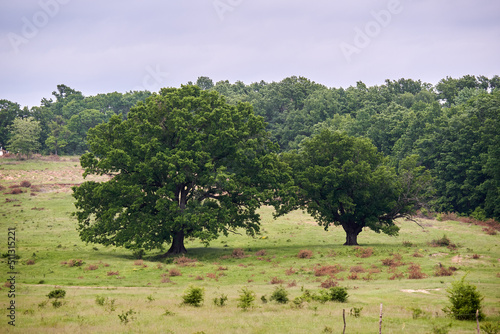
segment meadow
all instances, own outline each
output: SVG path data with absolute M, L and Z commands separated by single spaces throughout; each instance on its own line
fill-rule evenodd
M 0 159 L 0 200 L 1 284 L 0 299 L 3 311 L 0 323 L 0 333 L 288 333 L 342 333 L 345 313 L 346 333 L 378 333 L 381 304 L 383 304 L 382 333 L 476 333 L 475 321 L 459 321 L 448 317 L 442 309 L 449 305 L 447 289 L 466 274 L 466 281 L 475 285 L 484 297 L 483 310 L 487 318 L 480 323 L 500 323 L 500 235 L 479 225 L 450 220 L 417 219 L 418 223 L 400 220 L 400 236 L 393 237 L 365 230 L 359 235 L 357 247 L 344 247 L 345 234 L 341 227 L 332 227 L 327 231 L 320 227 L 305 212 L 297 211 L 273 220 L 271 207 L 261 207 L 261 234 L 251 238 L 242 231 L 218 238 L 206 246 L 194 239 L 186 241 L 187 255 L 175 258 L 160 257 L 167 249 L 143 253 L 122 248 L 83 243 L 79 238 L 75 219 L 70 214 L 75 210 L 70 187 L 84 181 L 77 157 L 39 158 L 31 160 Z M 307 292 L 314 294 L 335 285 L 347 288 L 348 299 L 345 303 L 298 299 Z M 205 302 L 199 307 L 183 304 L 183 296 L 190 287 L 203 288 Z M 15 232 L 15 251 L 20 257 L 12 270 L 9 266 L 8 247 L 9 229 Z M 243 288 L 252 291 L 256 297 L 252 307 L 245 310 L 238 306 Z M 288 294 L 289 302 L 281 304 L 271 300 L 273 292 L 282 286 Z M 8 306 L 15 301 L 15 327 L 8 324 Z M 67 293 L 60 299 L 48 298 L 49 292 L 61 288 Z M 223 306 L 216 305 L 213 300 L 228 296 Z M 9 284 L 10 272 L 16 272 L 14 287 Z M 105 176 L 92 178 L 105 181 Z

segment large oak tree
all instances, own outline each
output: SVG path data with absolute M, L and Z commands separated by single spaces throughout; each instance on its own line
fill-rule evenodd
M 253 235 L 259 231 L 259 216 L 255 210 L 263 204 L 280 205 L 276 199 L 289 185 L 290 180 L 286 165 L 279 161 L 276 152 L 278 147 L 269 140 L 262 117 L 254 115 L 252 107 L 245 103 L 230 105 L 216 92 L 203 91 L 197 86 L 187 85 L 179 89 L 166 88 L 131 109 L 126 120 L 114 115 L 109 121 L 89 130 L 88 135 L 89 152 L 81 156 L 81 164 L 86 174 L 107 174 L 113 177 L 107 182 L 88 181 L 73 189 L 76 201 L 78 228 L 83 241 L 108 245 L 117 245 L 133 248 L 161 248 L 165 242 L 172 244 L 167 254 L 185 253 L 184 241 L 185 237 L 195 237 L 207 242 L 237 228 L 244 228 L 249 235 Z
M 303 141 L 301 149 L 283 154 L 283 159 L 292 166 L 295 183 L 299 188 L 298 200 L 294 205 L 282 208 L 281 214 L 297 208 L 305 209 L 327 230 L 330 225 L 341 225 L 346 233 L 346 245 L 357 245 L 357 237 L 364 227 L 391 235 L 397 234 L 399 229 L 395 222 L 397 218 L 411 216 L 423 203 L 425 195 L 429 193 L 431 179 L 428 172 L 417 166 L 417 156 L 412 156 L 401 162 L 398 173 L 387 165 L 385 158 L 368 139 L 353 137 L 341 132 L 332 132 L 326 129 L 315 136 Z

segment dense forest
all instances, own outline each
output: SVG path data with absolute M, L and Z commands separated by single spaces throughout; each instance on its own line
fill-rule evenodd
M 301 77 L 289 77 L 279 82 L 233 83 L 222 81 L 215 83 L 208 77 L 200 77 L 194 84 L 205 90 L 214 90 L 225 96 L 227 103 L 248 102 L 253 106 L 255 114 L 262 116 L 267 123 L 267 130 L 272 140 L 279 144 L 281 151 L 290 151 L 298 148 L 304 139 L 317 135 L 324 129 L 344 132 L 350 136 L 368 138 L 388 159 L 396 169 L 400 160 L 416 154 L 420 165 L 428 169 L 434 178 L 435 194 L 430 209 L 441 212 L 452 211 L 482 219 L 489 218 L 500 219 L 500 78 L 468 75 L 461 78 L 445 78 L 435 85 L 409 79 L 387 80 L 384 85 L 369 87 L 359 81 L 355 87 L 343 88 L 330 88 Z M 29 109 L 9 100 L 0 100 L 0 145 L 12 152 L 23 152 L 21 141 L 31 140 L 28 145 L 43 154 L 78 155 L 87 151 L 86 136 L 88 130 L 118 114 L 126 119 L 129 109 L 153 94 L 147 91 L 122 93 L 117 92 L 86 97 L 80 92 L 64 85 L 58 85 L 51 99 L 42 99 L 40 106 Z

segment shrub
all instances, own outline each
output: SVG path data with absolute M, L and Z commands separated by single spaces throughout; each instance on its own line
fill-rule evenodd
M 57 289 L 52 291 L 46 296 L 50 299 L 54 298 L 56 299 L 60 298 L 64 298 L 66 293 L 66 291 L 62 289 Z
M 480 257 L 480 255 L 478 254 L 473 254 L 472 257 L 474 259 L 479 259 Z
M 29 188 L 31 187 L 31 182 L 27 181 L 28 180 L 24 180 L 20 183 L 20 187 Z
M 450 268 L 446 268 L 446 267 L 440 264 L 438 265 L 437 266 L 435 272 L 435 276 L 452 276 L 454 271 Z
M 10 193 L 11 194 L 15 195 L 16 194 L 20 194 L 24 192 L 22 190 L 18 188 L 15 188 L 11 190 Z
M 346 302 L 348 298 L 347 288 L 343 287 L 336 286 L 331 288 L 327 290 L 320 290 L 320 296 L 315 298 L 321 302 L 331 301 L 340 302 Z
M 354 316 L 355 318 L 359 318 L 361 314 L 361 312 L 363 308 L 363 307 L 354 307 L 350 309 L 350 316 Z
M 75 267 L 73 266 L 79 267 L 83 265 L 84 264 L 83 260 L 79 259 L 80 260 L 76 260 L 72 259 L 67 262 L 67 265 L 70 267 Z
M 276 287 L 270 298 L 271 301 L 276 301 L 277 303 L 284 304 L 288 303 L 289 299 L 288 297 L 288 293 L 284 288 L 280 286 L 281 287 Z
M 270 284 L 281 284 L 285 281 L 277 277 L 273 277 L 270 282 Z
M 98 265 L 92 264 L 90 265 L 89 265 L 84 269 L 85 271 L 96 270 L 98 269 Z
M 413 319 L 417 319 L 421 317 L 425 316 L 425 311 L 419 308 L 410 308 L 408 309 L 412 311 L 412 317 Z
M 484 323 L 486 324 L 480 326 L 480 329 L 486 333 L 487 334 L 498 334 L 500 331 L 500 324 L 493 324 L 489 322 Z
M 183 304 L 187 304 L 192 306 L 199 307 L 203 303 L 204 297 L 204 289 L 202 288 L 197 287 L 193 286 L 190 286 L 186 291 L 184 295 L 183 296 Z
M 322 282 L 320 286 L 323 288 L 327 288 L 326 289 L 337 286 L 338 284 L 338 282 L 337 282 L 331 278 L 329 278 Z
M 338 264 L 334 265 L 332 265 L 317 267 L 314 268 L 315 276 L 322 276 L 329 275 L 333 275 L 342 271 L 344 269 Z
M 449 327 L 450 329 L 452 325 L 450 322 L 450 324 L 442 326 L 434 325 L 432 331 L 433 334 L 448 334 L 449 332 Z
M 194 266 L 195 262 L 197 262 L 197 260 L 186 257 L 183 255 L 179 257 L 178 257 L 173 260 L 173 263 L 178 265 L 182 267 L 183 266 Z
M 219 297 L 215 297 L 213 300 L 214 304 L 217 306 L 221 307 L 225 306 L 225 304 L 228 299 L 227 295 L 223 294 L 222 293 Z
M 451 240 L 444 235 L 443 236 L 441 239 L 436 239 L 431 241 L 430 245 L 434 247 L 446 247 L 450 249 L 454 249 L 457 248 L 457 245 L 451 242 Z
M 422 273 L 420 265 L 416 264 L 411 264 L 408 268 L 408 274 L 409 274 L 408 278 L 411 279 L 422 279 L 426 277 L 427 277 L 427 275 L 423 273 Z
M 35 260 L 31 259 L 29 259 L 26 261 L 26 265 L 34 265 L 35 264 Z
M 124 310 L 121 315 L 120 313 L 118 316 L 121 322 L 121 323 L 126 324 L 130 321 L 136 318 L 133 316 L 136 312 L 131 309 L 130 310 L 126 312 Z
M 288 268 L 290 269 L 286 269 L 285 274 L 288 275 L 292 275 L 296 273 L 296 270 L 293 269 L 293 267 Z
M 246 311 L 249 308 L 253 307 L 253 303 L 256 297 L 254 292 L 246 288 L 243 288 L 240 292 L 240 296 L 238 300 L 239 302 L 237 306 L 237 307 L 241 308 Z
M 245 257 L 245 253 L 244 253 L 243 249 L 241 249 L 237 248 L 239 249 L 234 249 L 231 256 L 234 258 L 240 259 Z
M 104 306 L 105 303 L 107 298 L 106 298 L 103 296 L 96 296 L 96 297 L 95 301 L 97 305 L 102 306 Z
M 354 248 L 356 250 L 356 254 L 354 254 L 358 257 L 365 258 L 367 258 L 373 255 L 373 248 L 369 247 L 367 248 L 363 248 L 358 246 Z
M 357 265 L 352 267 L 351 266 L 350 271 L 352 273 L 363 273 L 367 271 L 360 265 Z
M 310 259 L 312 257 L 313 253 L 312 251 L 308 250 L 300 250 L 297 256 L 298 256 L 298 258 L 306 259 Z
M 347 278 L 351 280 L 357 280 L 358 278 L 358 274 L 356 273 L 350 273 Z
M 483 229 L 483 230 L 486 234 L 491 235 L 496 235 L 497 233 L 496 229 L 492 227 L 486 227 L 484 228 Z
M 260 250 L 256 252 L 255 255 L 258 256 L 265 256 L 267 254 L 266 250 Z
M 479 320 L 483 320 L 484 316 L 481 304 L 483 298 L 475 286 L 465 282 L 465 276 L 459 281 L 453 282 L 451 287 L 447 291 L 449 300 L 451 304 L 442 310 L 457 320 L 475 320 L 476 316 L 476 311 L 479 310 Z
M 182 276 L 182 274 L 179 269 L 175 268 L 171 268 L 169 271 L 169 276 L 173 277 L 176 276 Z
M 57 299 L 56 299 L 52 301 L 52 304 L 54 308 L 58 308 L 62 306 L 63 304 L 62 302 Z

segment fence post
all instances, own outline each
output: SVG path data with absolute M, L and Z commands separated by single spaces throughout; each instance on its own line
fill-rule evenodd
M 383 312 L 382 314 L 383 305 L 381 302 L 380 307 L 380 311 L 379 326 L 379 334 L 383 333 L 382 332 L 382 318 Z
M 345 314 L 345 309 L 343 309 L 343 319 L 344 325 L 343 330 L 343 334 L 345 334 L 346 325 Z
M 476 310 L 476 315 L 477 329 L 477 333 L 480 334 L 480 330 L 479 319 L 479 310 Z

